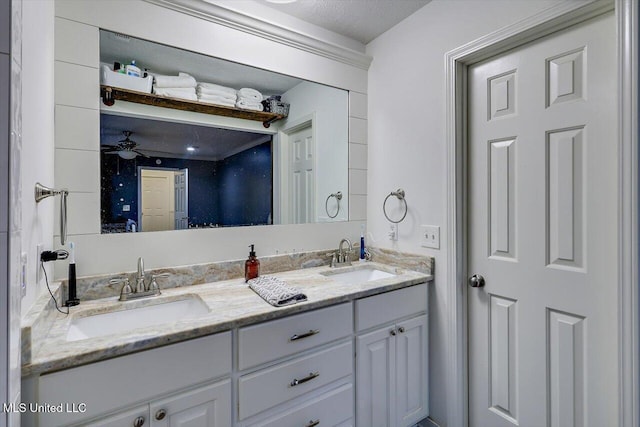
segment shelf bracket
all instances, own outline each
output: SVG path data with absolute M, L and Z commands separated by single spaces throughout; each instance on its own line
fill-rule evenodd
M 269 128 L 271 124 L 272 123 L 282 118 L 278 116 L 279 117 L 274 117 L 262 123 L 265 128 Z
M 112 106 L 115 104 L 115 100 L 112 93 L 112 88 L 108 87 L 101 89 L 101 94 L 103 103 L 107 106 Z

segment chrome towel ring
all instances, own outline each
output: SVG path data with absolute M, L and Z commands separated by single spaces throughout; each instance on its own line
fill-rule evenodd
M 393 223 L 398 223 L 402 222 L 405 218 L 407 214 L 408 210 L 408 206 L 405 197 L 405 192 L 402 188 L 392 192 L 386 196 L 383 202 L 383 212 L 387 220 Z M 404 202 L 404 213 L 399 220 L 392 220 L 388 215 L 386 211 L 386 205 L 387 201 L 391 196 L 395 196 L 399 200 Z
M 325 202 L 325 210 L 329 218 L 336 218 L 340 211 L 340 200 L 342 199 L 342 195 L 341 191 L 338 191 L 338 192 L 330 194 L 327 198 Z M 330 199 L 330 198 L 335 197 L 337 202 L 337 209 L 335 215 L 332 216 L 329 212 L 328 207 L 328 203 Z

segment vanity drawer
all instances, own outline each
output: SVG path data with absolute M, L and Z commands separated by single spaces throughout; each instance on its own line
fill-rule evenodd
M 353 321 L 353 314 L 351 302 L 339 305 L 325 308 L 247 327 L 240 329 L 238 337 L 239 345 L 239 369 L 241 370 L 297 353 L 301 351 L 345 337 L 352 333 Z
M 428 298 L 427 289 L 427 284 L 425 283 L 357 300 L 355 304 L 356 320 L 356 331 L 362 331 L 378 325 L 392 322 L 418 313 L 423 313 L 427 311 Z
M 353 369 L 353 348 L 351 341 L 307 356 L 296 359 L 239 378 L 239 418 L 244 419 L 263 411 L 344 377 L 352 374 Z
M 351 384 L 347 384 L 334 390 L 313 398 L 303 403 L 283 412 L 272 418 L 255 423 L 250 425 L 250 427 L 300 427 L 312 425 L 317 422 L 319 423 L 314 425 L 326 427 L 351 427 L 353 424 L 353 388 Z

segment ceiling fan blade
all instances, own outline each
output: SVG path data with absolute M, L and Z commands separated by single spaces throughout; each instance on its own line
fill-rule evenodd
M 151 157 L 137 150 L 134 149 L 132 150 L 131 151 L 145 158 L 149 158 Z
M 102 146 L 101 151 L 104 152 L 108 152 L 119 151 L 120 149 L 119 147 L 115 146 Z

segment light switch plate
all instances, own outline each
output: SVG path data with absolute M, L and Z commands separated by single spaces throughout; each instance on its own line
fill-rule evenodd
M 429 248 L 438 249 L 440 248 L 440 226 L 421 225 L 421 246 Z

